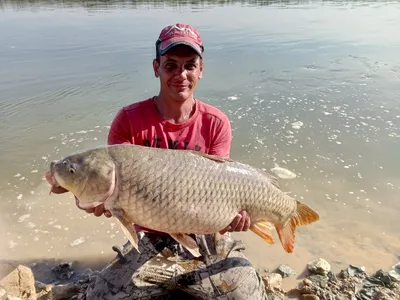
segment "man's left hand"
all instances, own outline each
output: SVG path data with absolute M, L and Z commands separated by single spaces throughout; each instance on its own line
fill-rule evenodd
M 230 232 L 237 231 L 235 232 L 246 231 L 250 228 L 251 222 L 250 218 L 248 215 L 246 211 L 243 210 L 239 212 L 239 213 L 234 219 L 231 224 L 227 226 L 227 227 L 220 231 L 220 234 L 224 234 L 229 231 Z

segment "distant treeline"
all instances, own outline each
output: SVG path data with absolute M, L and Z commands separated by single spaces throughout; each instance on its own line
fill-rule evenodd
M 130 8 L 145 6 L 154 7 L 191 5 L 202 5 L 219 6 L 237 4 L 253 6 L 286 5 L 318 4 L 325 3 L 335 4 L 336 3 L 342 5 L 348 3 L 361 3 L 366 2 L 370 3 L 374 2 L 378 3 L 389 2 L 390 0 L 326 0 L 243 0 L 88 0 L 84 1 L 80 0 L 62 0 L 58 1 L 46 0 L 0 0 L 0 9 L 13 8 L 25 8 L 34 7 L 38 8 L 43 7 L 71 7 L 76 6 L 90 8 L 94 9 L 99 8 L 99 9 L 108 7 L 123 8 L 123 7 Z

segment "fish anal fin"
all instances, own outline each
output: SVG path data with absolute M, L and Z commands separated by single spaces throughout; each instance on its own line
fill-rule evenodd
M 280 240 L 283 247 L 286 252 L 291 253 L 293 252 L 296 232 L 296 225 L 294 219 L 292 218 L 286 226 L 276 226 L 276 229 Z
M 199 257 L 201 256 L 199 248 L 196 242 L 192 237 L 187 234 L 183 233 L 169 233 L 172 238 L 173 238 L 189 251 L 194 257 Z
M 274 225 L 270 222 L 266 221 L 258 221 L 250 226 L 250 230 L 252 231 L 259 236 L 265 241 L 270 244 L 274 244 L 274 240 L 272 236 L 272 230 L 274 229 Z
M 294 245 L 296 232 L 296 227 L 306 225 L 314 222 L 319 220 L 319 216 L 316 212 L 306 205 L 297 200 L 296 201 L 297 205 L 297 209 L 294 215 L 285 226 L 281 226 L 277 225 L 276 228 L 278 235 L 283 247 L 288 253 L 292 253 L 294 249 Z
M 232 162 L 232 160 L 228 158 L 224 158 L 220 156 L 216 155 L 213 155 L 205 153 L 198 151 L 190 150 L 193 154 L 202 156 L 203 157 L 207 158 L 211 160 L 213 160 L 217 162 Z

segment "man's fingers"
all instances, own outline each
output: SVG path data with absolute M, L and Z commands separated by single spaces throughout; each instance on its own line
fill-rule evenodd
M 108 218 L 110 218 L 112 215 L 110 211 L 108 210 L 107 209 L 104 213 L 104 215 Z
M 246 211 L 244 211 L 243 214 L 243 218 L 245 221 L 243 226 L 242 231 L 246 231 L 250 228 L 251 222 L 250 218 Z
M 89 208 L 84 210 L 88 213 L 94 213 L 95 212 L 95 208 Z
M 229 225 L 218 233 L 222 234 L 220 235 L 222 235 L 231 230 L 232 227 Z
M 236 231 L 236 229 L 242 218 L 242 217 L 239 213 L 234 219 L 230 225 L 231 229 L 230 227 L 229 231 Z
M 241 216 L 240 220 L 236 227 L 234 227 L 234 230 L 237 231 L 242 231 L 244 227 L 246 219 L 247 214 L 246 216 L 245 212 L 243 212 Z

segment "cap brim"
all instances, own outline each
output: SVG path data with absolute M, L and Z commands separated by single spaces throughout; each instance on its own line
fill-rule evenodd
M 185 45 L 191 47 L 196 53 L 202 57 L 202 50 L 200 46 L 193 42 L 187 39 L 182 39 L 174 38 L 176 39 L 171 39 L 160 43 L 159 48 L 160 55 L 164 55 L 166 53 L 172 48 L 179 45 Z

